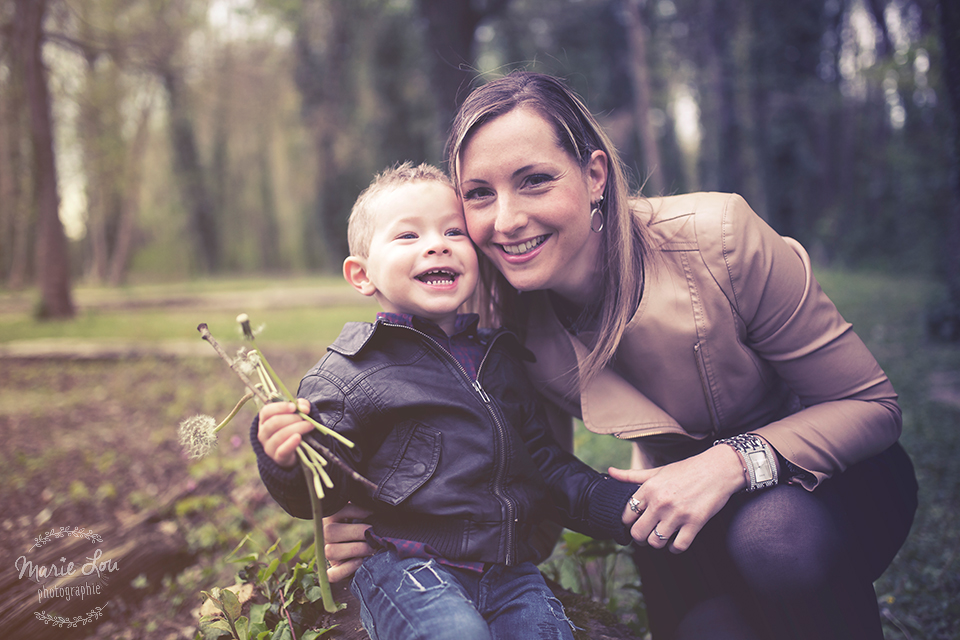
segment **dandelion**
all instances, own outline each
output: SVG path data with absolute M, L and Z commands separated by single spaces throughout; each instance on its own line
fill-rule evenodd
M 221 358 L 238 376 L 249 391 L 226 420 L 218 426 L 211 428 L 214 422 L 212 418 L 200 416 L 190 420 L 205 419 L 203 431 L 185 431 L 185 426 L 192 421 L 185 421 L 181 426 L 181 443 L 192 457 L 202 457 L 215 445 L 217 432 L 229 421 L 247 399 L 254 397 L 265 404 L 274 400 L 286 400 L 292 402 L 296 400 L 273 370 L 266 358 L 255 345 L 255 332 L 251 329 L 249 316 L 244 313 L 236 318 L 246 339 L 250 341 L 251 348 L 238 351 L 236 359 L 231 358 L 212 336 L 206 323 L 202 323 L 197 327 L 203 339 L 209 343 Z M 323 514 L 321 500 L 324 494 L 323 487 L 332 488 L 333 484 L 331 478 L 323 468 L 329 461 L 334 463 L 349 476 L 372 491 L 376 490 L 376 486 L 357 472 L 316 439 L 306 435 L 312 447 L 302 441 L 297 451 L 302 466 L 311 479 L 307 484 L 310 494 L 314 518 L 315 558 L 318 580 L 325 609 L 331 613 L 339 609 L 333 598 L 326 572 L 326 562 L 323 554 L 324 542 L 322 527 Z M 307 413 L 297 410 L 298 415 L 313 424 L 316 430 L 337 440 L 347 447 L 353 447 L 354 443 L 340 434 L 319 423 Z
M 217 445 L 217 422 L 213 417 L 206 415 L 196 415 L 181 422 L 179 429 L 179 441 L 186 454 L 191 458 L 203 458 Z
M 187 456 L 191 458 L 202 458 L 209 454 L 211 450 L 217 446 L 217 433 L 229 423 L 247 401 L 254 397 L 253 393 L 248 393 L 244 395 L 231 412 L 221 423 L 217 424 L 215 419 L 208 415 L 196 415 L 181 422 L 179 428 L 179 442 Z

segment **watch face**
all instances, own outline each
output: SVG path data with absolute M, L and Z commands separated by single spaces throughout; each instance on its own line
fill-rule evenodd
M 748 454 L 754 467 L 756 482 L 760 483 L 772 480 L 773 478 L 773 472 L 768 462 L 767 455 L 763 452 L 753 452 Z

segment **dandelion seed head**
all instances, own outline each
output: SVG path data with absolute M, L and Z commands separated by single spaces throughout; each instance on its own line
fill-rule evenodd
M 256 371 L 256 364 L 258 361 L 258 357 L 255 361 L 256 356 L 256 352 L 247 352 L 242 349 L 238 352 L 238 356 L 234 363 L 237 369 L 247 376 L 252 377 Z
M 206 415 L 196 415 L 181 422 L 179 429 L 179 442 L 186 454 L 191 458 L 203 458 L 217 445 L 216 431 L 217 423 L 213 417 Z
M 253 340 L 254 338 L 254 334 L 251 328 L 250 323 L 250 318 L 245 312 L 237 316 L 237 321 L 241 328 L 244 336 L 248 339 Z

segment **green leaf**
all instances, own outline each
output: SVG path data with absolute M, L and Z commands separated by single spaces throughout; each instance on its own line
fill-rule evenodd
M 573 531 L 567 531 L 562 536 L 564 544 L 566 548 L 566 555 L 572 555 L 577 553 L 582 546 L 592 540 L 590 537 Z
M 259 559 L 259 555 L 256 553 L 250 553 L 250 554 L 240 557 L 230 559 L 230 562 L 243 564 L 255 562 Z
M 250 540 L 250 535 L 248 532 L 244 537 L 231 552 L 226 558 L 230 559 L 239 552 L 242 547 Z M 243 557 L 248 558 L 253 557 L 253 561 L 257 559 L 257 553 L 253 553 Z M 242 561 L 238 559 L 236 560 L 229 560 L 234 562 L 238 562 Z
M 242 616 L 237 619 L 235 626 L 240 640 L 249 640 L 249 620 L 244 616 Z
M 300 558 L 304 563 L 309 564 L 313 561 L 316 555 L 315 550 L 315 543 L 313 543 L 300 553 Z
M 292 549 L 281 555 L 280 562 L 286 564 L 298 554 L 302 545 L 302 541 L 298 541 L 296 545 Z
M 240 616 L 241 610 L 241 605 L 236 594 L 226 588 L 221 591 L 221 597 L 225 614 L 232 620 L 236 620 Z
M 265 555 L 269 555 L 273 553 L 277 548 L 279 545 L 281 540 L 279 538 L 267 551 Z
M 200 626 L 200 630 L 203 635 L 204 640 L 214 640 L 226 636 L 233 636 L 232 631 L 228 623 L 221 618 L 217 618 L 214 622 L 205 622 L 201 621 Z
M 288 626 L 285 621 L 281 621 L 276 628 L 271 639 L 272 640 L 293 640 L 292 635 Z
M 249 614 L 251 623 L 255 625 L 265 624 L 265 616 L 269 609 L 270 605 L 269 603 L 264 603 L 262 604 L 257 604 L 251 605 Z
M 313 586 L 306 589 L 305 592 L 306 597 L 309 602 L 316 602 L 322 598 L 322 589 L 318 586 Z
M 279 566 L 280 562 L 278 558 L 274 558 L 270 563 L 258 576 L 258 577 L 261 582 L 265 582 L 275 573 Z

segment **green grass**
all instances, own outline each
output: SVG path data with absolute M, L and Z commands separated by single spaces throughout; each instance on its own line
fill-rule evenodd
M 13 341 L 55 338 L 67 338 L 101 340 L 117 339 L 149 342 L 167 340 L 200 340 L 197 325 L 205 321 L 214 335 L 222 340 L 239 340 L 241 336 L 236 322 L 237 310 L 221 310 L 215 309 L 171 311 L 151 308 L 127 310 L 82 310 L 74 320 L 36 322 L 26 314 L 0 314 L 0 343 Z M 285 344 L 316 344 L 322 347 L 333 341 L 346 322 L 356 320 L 372 320 L 377 310 L 368 306 L 340 306 L 323 309 L 296 308 L 292 309 L 249 311 L 254 329 L 262 325 L 265 331 L 260 334 L 269 342 Z

